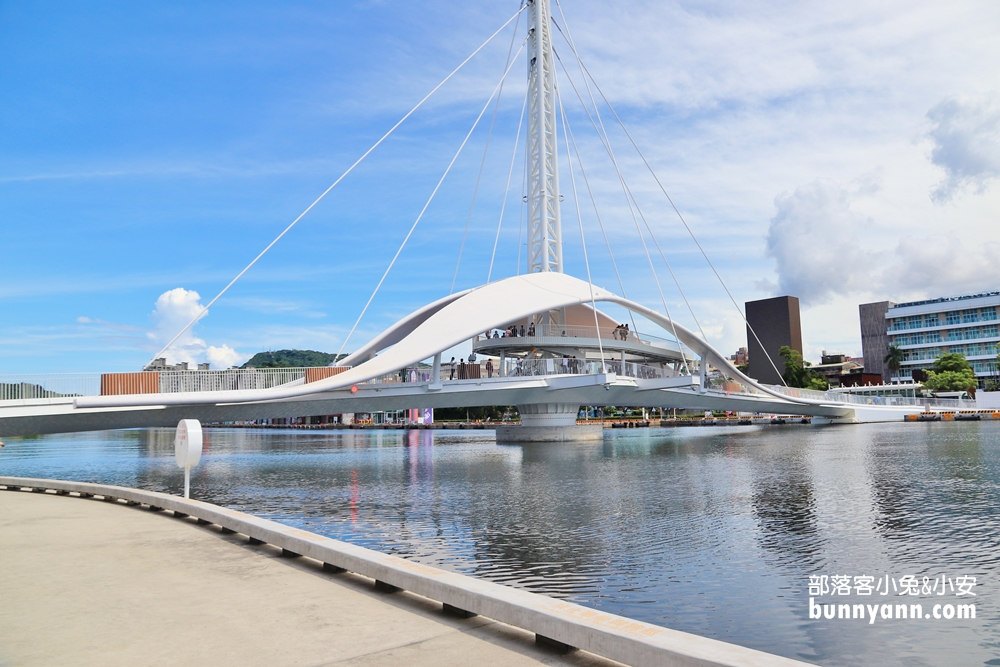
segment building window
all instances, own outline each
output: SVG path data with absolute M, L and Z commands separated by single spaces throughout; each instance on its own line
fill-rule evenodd
M 930 332 L 926 334 L 926 342 L 931 343 L 938 343 L 942 341 L 941 334 L 940 330 L 934 332 Z
M 970 310 L 962 311 L 962 319 L 964 323 L 979 322 L 979 313 L 977 309 L 972 309 Z
M 994 337 L 998 336 L 998 325 L 991 325 L 989 326 L 982 327 L 982 337 L 987 338 Z
M 952 329 L 947 331 L 947 341 L 953 341 L 962 340 L 964 337 L 964 331 L 960 329 Z
M 987 308 L 982 308 L 980 312 L 981 312 L 981 319 L 984 321 L 997 320 L 996 307 L 989 307 Z
M 938 314 L 930 314 L 925 316 L 925 326 L 932 327 L 939 326 L 938 318 Z
M 923 320 L 922 316 L 918 315 L 908 317 L 907 328 L 910 329 L 921 328 L 923 325 Z
M 956 311 L 946 313 L 946 324 L 958 324 L 961 322 L 961 318 L 960 313 Z

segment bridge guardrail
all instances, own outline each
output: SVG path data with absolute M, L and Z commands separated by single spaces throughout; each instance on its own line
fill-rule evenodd
M 299 368 L 252 368 L 219 370 L 147 371 L 131 373 L 83 373 L 0 375 L 0 400 L 28 400 L 117 394 L 160 393 L 265 389 L 306 380 L 310 370 L 326 370 L 327 366 L 317 369 Z
M 535 332 L 532 336 L 526 332 L 524 336 L 520 335 L 520 328 L 514 339 L 528 339 L 535 337 L 573 338 L 600 339 L 609 341 L 620 340 L 626 340 L 612 327 L 607 327 L 600 329 L 594 326 L 566 325 L 540 325 L 535 326 Z M 648 345 L 675 351 L 680 349 L 675 341 L 643 332 L 630 330 L 627 338 L 628 342 Z M 496 329 L 498 336 L 494 338 L 491 331 L 490 335 L 478 335 L 474 340 L 478 342 L 511 338 L 505 335 L 504 330 Z M 691 351 L 685 348 L 685 354 L 692 355 Z

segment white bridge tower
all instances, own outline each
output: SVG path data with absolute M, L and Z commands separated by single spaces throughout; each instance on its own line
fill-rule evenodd
M 527 147 L 528 153 L 528 262 L 529 272 L 563 272 L 563 259 L 558 172 L 556 91 L 555 86 L 555 65 L 552 46 L 552 29 L 550 9 L 550 0 L 528 0 L 529 32 L 528 71 L 529 102 Z

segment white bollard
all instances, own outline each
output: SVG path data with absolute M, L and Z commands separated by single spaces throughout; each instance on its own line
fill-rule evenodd
M 183 419 L 178 424 L 175 439 L 175 460 L 178 466 L 184 469 L 184 498 L 189 498 L 190 490 L 190 469 L 199 464 L 203 447 L 202 427 L 199 421 L 195 419 Z

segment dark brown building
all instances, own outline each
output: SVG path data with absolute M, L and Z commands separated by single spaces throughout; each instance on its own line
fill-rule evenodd
M 746 302 L 749 376 L 761 382 L 769 384 L 782 384 L 781 374 L 784 370 L 784 360 L 777 352 L 784 344 L 801 353 L 803 349 L 800 318 L 799 299 L 793 296 L 782 296 L 768 299 Z
M 881 376 L 883 384 L 888 384 L 891 380 L 891 372 L 884 360 L 888 350 L 889 337 L 887 333 L 886 314 L 893 303 L 888 301 L 876 302 L 859 305 L 862 346 L 864 358 L 864 373 L 869 374 L 875 374 Z

